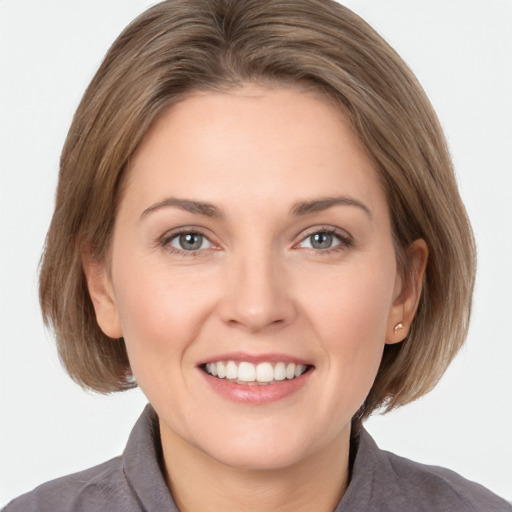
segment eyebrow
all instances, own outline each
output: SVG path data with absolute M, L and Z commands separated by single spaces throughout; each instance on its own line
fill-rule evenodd
M 365 212 L 371 220 L 372 218 L 372 214 L 369 208 L 363 203 L 353 198 L 342 196 L 336 197 L 328 197 L 315 200 L 299 202 L 295 203 L 290 210 L 292 215 L 296 216 L 300 216 L 322 211 L 335 206 L 349 206 L 358 208 Z
M 141 221 L 146 216 L 157 210 L 168 207 L 176 207 L 191 213 L 202 215 L 209 217 L 221 218 L 223 215 L 220 209 L 211 203 L 192 200 L 175 198 L 171 197 L 172 198 L 167 198 L 159 202 L 152 205 L 143 211 L 140 217 Z
M 326 210 L 335 206 L 350 206 L 359 208 L 367 214 L 371 220 L 372 216 L 370 209 L 364 203 L 352 198 L 342 196 L 338 196 L 298 202 L 293 205 L 289 212 L 294 216 L 301 216 Z M 223 218 L 224 216 L 221 210 L 216 206 L 211 203 L 193 200 L 170 197 L 154 204 L 144 210 L 140 216 L 140 220 L 157 210 L 168 207 L 177 207 L 193 214 L 197 214 L 214 218 Z

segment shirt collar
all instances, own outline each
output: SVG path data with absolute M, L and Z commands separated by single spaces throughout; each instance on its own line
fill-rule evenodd
M 152 406 L 148 404 L 133 429 L 122 457 L 124 471 L 129 484 L 136 495 L 142 506 L 143 510 L 154 512 L 179 512 L 166 483 L 162 463 L 162 453 L 158 417 Z
M 365 429 L 361 427 L 356 438 L 351 440 L 351 449 L 354 448 L 356 452 L 351 473 L 351 479 L 348 487 L 340 502 L 333 512 L 372 512 L 376 509 L 371 505 L 375 503 L 373 497 L 376 496 L 375 481 L 375 477 L 376 469 L 382 464 L 381 453 L 375 442 Z

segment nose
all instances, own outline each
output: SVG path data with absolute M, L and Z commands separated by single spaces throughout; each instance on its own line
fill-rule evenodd
M 245 254 L 233 255 L 232 260 L 226 269 L 225 292 L 219 307 L 221 319 L 225 322 L 244 329 L 250 332 L 257 332 L 272 328 L 282 327 L 292 322 L 296 314 L 296 309 L 292 296 L 292 292 L 287 274 L 282 262 L 269 250 L 253 252 L 249 255 Z

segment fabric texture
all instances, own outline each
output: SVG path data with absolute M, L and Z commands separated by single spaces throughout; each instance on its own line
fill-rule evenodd
M 85 471 L 51 481 L 12 501 L 4 508 L 2 512 L 179 512 L 165 481 L 161 466 L 162 457 L 157 414 L 149 404 L 133 429 L 123 455 Z M 362 428 L 356 443 L 357 451 L 355 455 L 349 487 L 334 512 L 470 512 L 512 512 L 512 506 L 480 485 L 469 481 L 447 469 L 419 464 L 379 449 L 369 434 Z

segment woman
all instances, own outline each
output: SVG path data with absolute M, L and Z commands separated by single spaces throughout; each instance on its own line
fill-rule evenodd
M 42 310 L 55 331 L 62 359 L 70 375 L 84 387 L 108 393 L 139 385 L 151 403 L 136 426 L 123 458 L 47 485 L 12 503 L 6 510 L 204 510 L 223 508 L 237 510 L 438 510 L 510 510 L 505 501 L 445 470 L 424 467 L 379 451 L 360 424 L 379 407 L 391 409 L 422 396 L 433 387 L 461 345 L 466 334 L 474 272 L 474 244 L 439 125 L 427 99 L 401 60 L 363 21 L 337 4 L 320 1 L 269 2 L 171 1 L 156 5 L 131 24 L 114 44 L 81 102 L 63 152 L 56 207 L 43 260 L 40 285 Z

